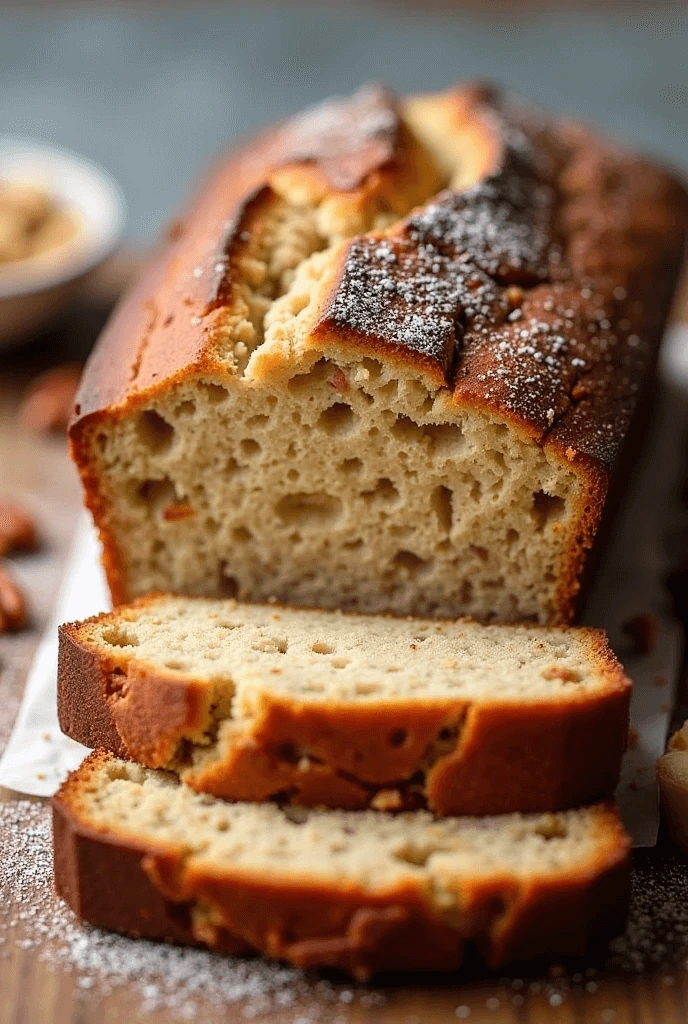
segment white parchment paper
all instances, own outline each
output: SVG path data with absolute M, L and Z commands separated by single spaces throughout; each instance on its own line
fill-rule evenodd
M 648 441 L 624 500 L 586 608 L 585 622 L 607 629 L 612 645 L 634 683 L 631 713 L 633 740 L 625 759 L 616 796 L 636 846 L 652 846 L 656 840 L 659 815 L 654 762 L 664 750 L 674 692 L 682 657 L 682 630 L 672 614 L 664 582 L 672 566 L 668 538 L 672 530 L 684 528 L 678 495 L 685 454 L 679 446 L 688 428 L 688 327 L 670 329 L 664 343 L 659 372 L 661 390 Z M 109 608 L 109 599 L 99 560 L 98 540 L 85 512 L 78 526 L 53 617 L 35 656 L 13 733 L 0 764 L 0 785 L 29 795 L 50 796 L 68 772 L 79 764 L 87 750 L 60 734 L 56 713 L 57 624 L 78 619 Z M 630 617 L 648 613 L 656 618 L 658 635 L 656 647 L 644 656 L 635 654 L 621 627 Z

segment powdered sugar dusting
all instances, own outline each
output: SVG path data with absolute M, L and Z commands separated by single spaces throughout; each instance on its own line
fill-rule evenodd
M 669 211 L 685 207 L 685 196 L 662 172 L 599 140 L 589 131 L 552 121 L 490 90 L 479 93 L 478 114 L 499 141 L 501 155 L 485 178 L 463 191 L 446 190 L 384 236 L 368 236 L 350 241 L 340 277 L 316 330 L 341 333 L 348 341 L 370 348 L 408 353 L 442 376 L 458 399 L 491 407 L 496 413 L 522 420 L 541 444 L 548 439 L 571 459 L 586 454 L 607 470 L 612 470 L 637 403 L 640 385 L 651 362 L 675 270 L 683 226 Z
M 289 122 L 284 131 L 283 144 L 291 162 L 315 162 L 320 166 L 334 189 L 348 191 L 357 187 L 371 171 L 391 158 L 397 142 L 400 121 L 392 96 L 381 86 L 367 86 L 348 98 L 334 97 L 306 111 Z
M 524 132 L 504 129 L 504 159 L 495 172 L 466 191 L 446 190 L 386 238 L 362 237 L 350 243 L 342 277 L 323 319 L 346 331 L 409 349 L 437 365 L 449 381 L 454 359 L 465 330 L 483 331 L 489 323 L 499 323 L 510 310 L 499 286 L 517 283 L 531 285 L 548 277 L 550 263 L 559 255 L 551 235 L 555 190 L 537 178 L 535 154 Z
M 347 1021 L 363 1007 L 379 1005 L 385 998 L 375 990 L 311 979 L 302 972 L 261 959 L 239 959 L 199 950 L 128 938 L 83 925 L 53 891 L 52 843 L 50 809 L 45 803 L 23 800 L 0 804 L 0 833 L 3 845 L 0 860 L 0 957 L 7 954 L 5 944 L 9 941 L 41 958 L 54 968 L 76 972 L 78 988 L 86 993 L 95 988 L 101 997 L 123 987 L 136 993 L 141 1015 L 171 1008 L 183 1019 L 226 1020 L 227 1007 L 235 1006 L 242 1018 L 250 1019 L 280 1011 L 280 1022 L 304 1021 L 313 1024 Z

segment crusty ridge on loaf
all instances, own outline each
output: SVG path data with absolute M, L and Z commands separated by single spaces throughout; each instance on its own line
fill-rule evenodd
M 70 776 L 54 800 L 55 879 L 58 891 L 79 915 L 97 925 L 147 937 L 205 944 L 234 952 L 259 951 L 304 967 L 336 967 L 363 979 L 380 970 L 453 969 L 460 966 L 465 942 L 475 942 L 491 967 L 515 958 L 582 952 L 589 935 L 617 925 L 628 880 L 628 839 L 613 806 L 601 805 L 554 815 L 434 819 L 424 811 L 394 816 L 375 812 L 299 811 L 268 804 L 230 804 L 194 793 L 170 777 L 97 752 Z
M 236 800 L 268 800 L 354 809 L 370 806 L 393 810 L 425 806 L 440 814 L 478 814 L 567 808 L 614 792 L 627 735 L 630 685 L 600 630 L 484 625 L 466 621 L 397 619 L 160 595 L 87 621 L 61 627 L 57 704 L 64 733 L 89 746 L 107 748 L 150 767 L 173 768 L 193 789 Z
M 71 444 L 104 545 L 107 575 L 116 602 L 153 590 L 232 595 L 369 611 L 548 621 L 571 619 L 583 567 L 638 399 L 648 379 L 680 263 L 688 216 L 686 193 L 670 175 L 579 126 L 551 120 L 488 88 L 469 88 L 400 101 L 378 88 L 325 104 L 279 127 L 222 164 L 108 327 L 88 365 L 71 430 Z

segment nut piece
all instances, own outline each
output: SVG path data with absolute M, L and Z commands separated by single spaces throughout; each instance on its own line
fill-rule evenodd
M 26 552 L 33 551 L 39 546 L 39 540 L 35 525 L 29 513 L 20 506 L 13 502 L 0 500 L 0 556 L 14 552 Z
M 662 805 L 671 837 L 684 852 L 688 853 L 688 720 L 670 739 L 668 752 L 658 759 L 657 772 Z
M 21 591 L 4 565 L 0 564 L 0 633 L 17 631 L 26 623 L 26 605 Z
M 21 423 L 28 429 L 40 433 L 65 431 L 74 410 L 74 401 L 81 375 L 81 366 L 77 364 L 66 364 L 38 376 L 32 383 L 20 407 L 19 414 Z

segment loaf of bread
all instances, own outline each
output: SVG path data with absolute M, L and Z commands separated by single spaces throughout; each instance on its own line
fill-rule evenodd
M 86 371 L 71 428 L 71 445 L 104 546 L 106 571 L 115 602 L 160 589 L 368 611 L 556 622 L 572 618 L 584 566 L 640 395 L 649 380 L 679 267 L 688 218 L 687 193 L 668 173 L 576 125 L 548 118 L 489 88 L 472 87 L 401 100 L 378 88 L 326 103 L 268 132 L 219 167 L 104 332 Z
M 582 952 L 590 935 L 598 937 L 619 923 L 627 887 L 629 842 L 612 804 L 553 814 L 436 820 L 425 811 L 394 815 L 379 812 L 311 811 L 268 804 L 232 804 L 195 793 L 166 773 L 149 770 L 98 752 L 71 775 L 54 800 L 55 881 L 58 892 L 79 916 L 96 925 L 143 937 L 199 943 L 236 953 L 258 951 L 303 967 L 339 968 L 363 980 L 379 970 L 450 969 L 460 967 L 465 942 L 475 943 L 490 966 L 528 957 Z
M 63 732 L 89 747 L 103 747 L 147 766 L 173 769 L 194 789 L 234 800 L 275 800 L 311 806 L 400 810 L 426 806 L 438 814 L 492 814 L 510 811 L 559 810 L 613 793 L 627 737 L 630 685 L 601 631 L 376 617 L 245 604 L 225 600 L 164 596 L 148 598 L 85 622 L 61 627 L 57 703 Z

